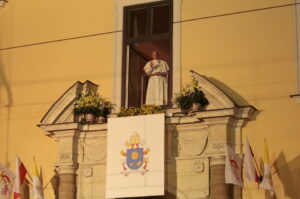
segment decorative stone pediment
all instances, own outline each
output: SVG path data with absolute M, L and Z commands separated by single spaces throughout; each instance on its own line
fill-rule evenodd
M 48 125 L 53 124 L 64 123 L 75 122 L 77 118 L 74 118 L 73 110 L 76 99 L 82 92 L 88 89 L 89 90 L 97 91 L 98 87 L 99 86 L 89 81 L 85 81 L 84 83 L 78 81 L 67 90 L 51 107 L 42 119 L 40 123 L 42 124 L 40 125 Z
M 201 87 L 207 98 L 210 103 L 208 107 L 207 108 L 208 110 L 215 109 L 233 108 L 233 107 L 237 106 L 237 103 L 231 98 L 222 90 L 219 88 L 208 79 L 208 78 L 193 71 L 191 71 L 192 75 L 198 82 Z

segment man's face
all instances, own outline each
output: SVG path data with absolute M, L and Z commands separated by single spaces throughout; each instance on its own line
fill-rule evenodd
M 154 51 L 153 51 L 151 56 L 153 60 L 154 58 L 154 60 L 158 59 L 158 52 Z

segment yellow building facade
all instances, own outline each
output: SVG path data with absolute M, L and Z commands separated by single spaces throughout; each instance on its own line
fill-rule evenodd
M 262 170 L 263 148 L 263 139 L 267 139 L 270 157 L 274 170 L 273 180 L 277 199 L 293 199 L 300 198 L 299 184 L 300 154 L 298 147 L 300 124 L 300 106 L 290 95 L 298 94 L 297 39 L 297 4 L 293 1 L 247 0 L 242 2 L 235 0 L 222 1 L 210 0 L 203 1 L 195 0 L 174 0 L 174 14 L 178 18 L 173 25 L 173 65 L 177 72 L 173 87 L 174 92 L 191 79 L 189 70 L 193 70 L 212 79 L 224 90 L 241 105 L 252 105 L 259 110 L 256 120 L 249 123 L 243 130 L 243 137 L 248 137 Z M 53 175 L 53 164 L 56 159 L 57 144 L 51 139 L 45 136 L 42 130 L 36 126 L 53 103 L 75 82 L 89 80 L 99 85 L 99 92 L 105 97 L 120 105 L 117 64 L 119 55 L 118 37 L 122 32 L 118 25 L 120 13 L 118 7 L 127 0 L 92 0 L 86 2 L 77 0 L 27 1 L 10 0 L 5 6 L 0 8 L 0 148 L 0 161 L 14 171 L 15 165 L 15 155 L 19 156 L 29 171 L 31 171 L 32 157 L 36 157 L 38 165 L 42 166 L 44 183 L 48 182 Z M 243 198 L 269 198 L 268 192 L 257 188 L 257 184 L 245 181 L 245 186 L 243 190 Z M 45 198 L 55 198 L 50 184 L 45 190 Z M 128 0 L 132 5 L 140 1 Z

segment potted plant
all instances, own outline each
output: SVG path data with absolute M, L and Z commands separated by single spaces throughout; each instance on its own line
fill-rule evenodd
M 209 102 L 205 96 L 204 92 L 203 92 L 198 84 L 198 81 L 194 78 L 193 78 L 191 83 L 186 85 L 182 90 L 176 97 L 175 99 L 175 103 L 179 106 L 184 114 L 187 114 L 190 110 L 194 111 L 198 111 L 205 108 L 209 103 Z
M 113 105 L 107 100 L 99 95 L 99 94 L 90 90 L 84 94 L 81 94 L 78 98 L 74 105 L 74 113 L 77 115 L 83 115 L 83 122 L 91 123 L 95 123 L 96 121 L 99 117 L 103 118 L 104 122 L 106 119 L 108 114 L 110 114 L 113 109 Z
M 199 87 L 198 82 L 194 77 L 192 80 L 192 89 L 191 87 L 192 92 L 190 93 L 193 103 L 192 107 L 192 111 L 195 111 L 204 110 L 207 105 L 209 105 L 209 102 L 205 96 L 204 92 L 202 91 L 200 85 Z
M 188 114 L 188 113 L 190 110 L 193 104 L 192 97 L 191 99 L 190 92 L 184 89 L 183 89 L 180 94 L 177 95 L 175 99 L 176 104 L 181 108 L 181 110 L 184 114 Z
M 105 122 L 107 121 L 107 117 L 110 113 L 111 115 L 112 110 L 114 109 L 114 105 L 109 101 L 104 98 L 101 98 L 100 96 L 100 103 L 101 101 L 100 108 L 100 115 L 102 118 L 104 123 Z

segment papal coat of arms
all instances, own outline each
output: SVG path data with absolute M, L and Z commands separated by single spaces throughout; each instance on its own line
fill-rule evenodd
M 144 147 L 143 149 L 145 142 L 141 141 L 140 136 L 137 132 L 133 133 L 129 140 L 125 142 L 126 150 L 127 151 L 121 150 L 120 155 L 126 158 L 122 160 L 122 172 L 120 172 L 126 176 L 131 173 L 135 172 L 139 172 L 143 175 L 148 171 L 147 167 L 149 159 L 145 156 L 150 152 L 149 148 L 145 149 Z

